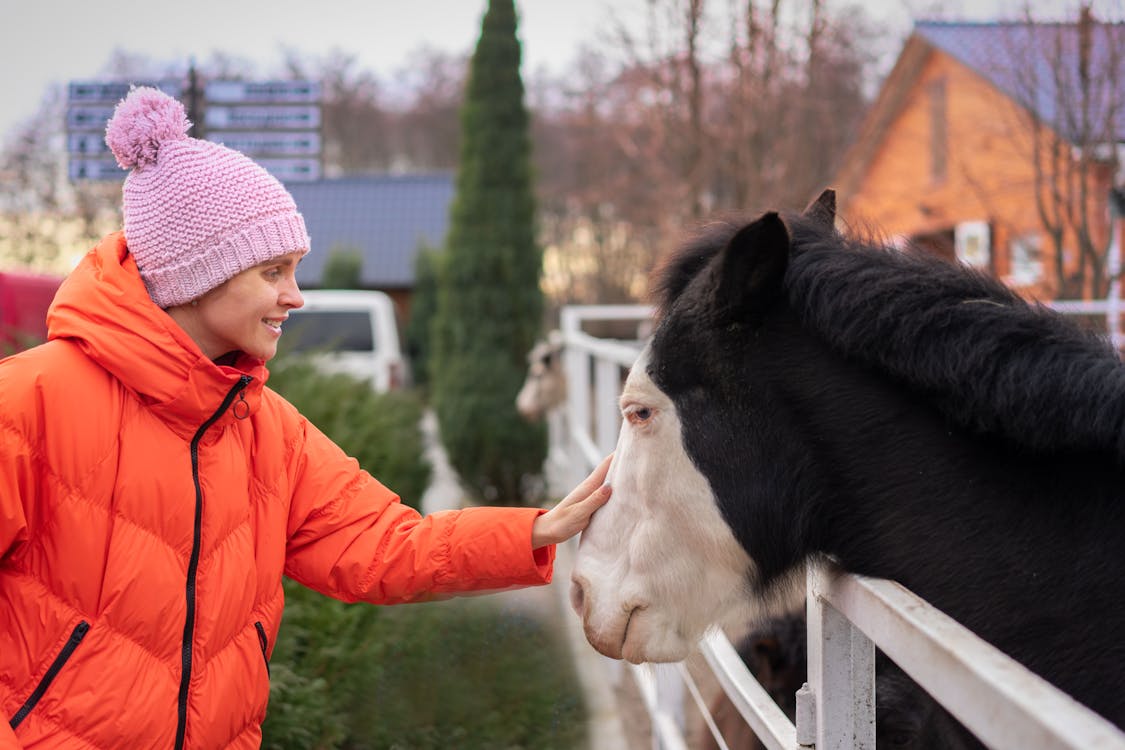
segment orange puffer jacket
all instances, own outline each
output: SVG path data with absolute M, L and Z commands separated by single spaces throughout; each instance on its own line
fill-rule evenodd
M 550 581 L 554 548 L 530 549 L 531 525 L 539 510 L 484 508 L 442 512 L 423 518 L 360 468 L 281 397 L 264 387 L 264 363 L 244 357 L 237 368 L 216 365 L 149 299 L 120 233 L 105 239 L 64 282 L 49 313 L 49 342 L 0 362 L 0 748 L 257 748 L 269 691 L 267 664 L 283 610 L 282 575 L 341 600 L 391 603 Z

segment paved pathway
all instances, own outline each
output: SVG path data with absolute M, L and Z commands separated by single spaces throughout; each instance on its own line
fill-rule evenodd
M 461 508 L 464 495 L 456 475 L 438 438 L 438 429 L 436 417 L 432 410 L 426 409 L 421 424 L 424 440 L 426 458 L 430 461 L 432 468 L 431 482 L 421 499 L 422 513 L 427 514 L 442 510 Z

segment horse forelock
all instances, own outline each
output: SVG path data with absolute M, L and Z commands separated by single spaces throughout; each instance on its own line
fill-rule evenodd
M 732 219 L 721 219 L 705 224 L 655 269 L 652 280 L 650 296 L 655 307 L 657 320 L 664 317 L 691 282 L 722 250 L 745 222 Z

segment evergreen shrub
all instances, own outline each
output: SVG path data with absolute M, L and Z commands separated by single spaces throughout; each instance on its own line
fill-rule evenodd
M 321 287 L 328 289 L 362 289 L 362 274 L 363 256 L 359 249 L 348 246 L 337 246 L 330 249 L 322 272 Z
M 414 265 L 415 283 L 411 300 L 409 322 L 405 333 L 407 354 L 410 358 L 414 385 L 424 390 L 428 388 L 430 380 L 430 363 L 432 347 L 430 334 L 437 308 L 440 269 L 442 257 L 439 250 L 421 245 L 416 256 Z
M 543 257 L 537 242 L 528 111 L 524 107 L 516 13 L 513 0 L 490 0 L 471 62 L 465 101 L 460 113 L 462 138 L 455 197 L 450 212 L 450 226 L 441 268 L 437 310 L 432 327 L 432 353 L 429 372 L 432 400 L 449 460 L 470 493 L 489 504 L 523 504 L 539 499 L 530 497 L 528 479 L 541 475 L 547 451 L 546 429 L 542 424 L 529 424 L 516 412 L 515 399 L 526 373 L 526 358 L 540 331 L 543 297 L 539 284 Z

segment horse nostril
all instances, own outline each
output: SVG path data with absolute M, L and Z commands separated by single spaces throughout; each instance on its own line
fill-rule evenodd
M 580 616 L 584 616 L 584 605 L 585 595 L 584 588 L 578 580 L 572 580 L 570 591 L 570 603 L 575 612 Z

